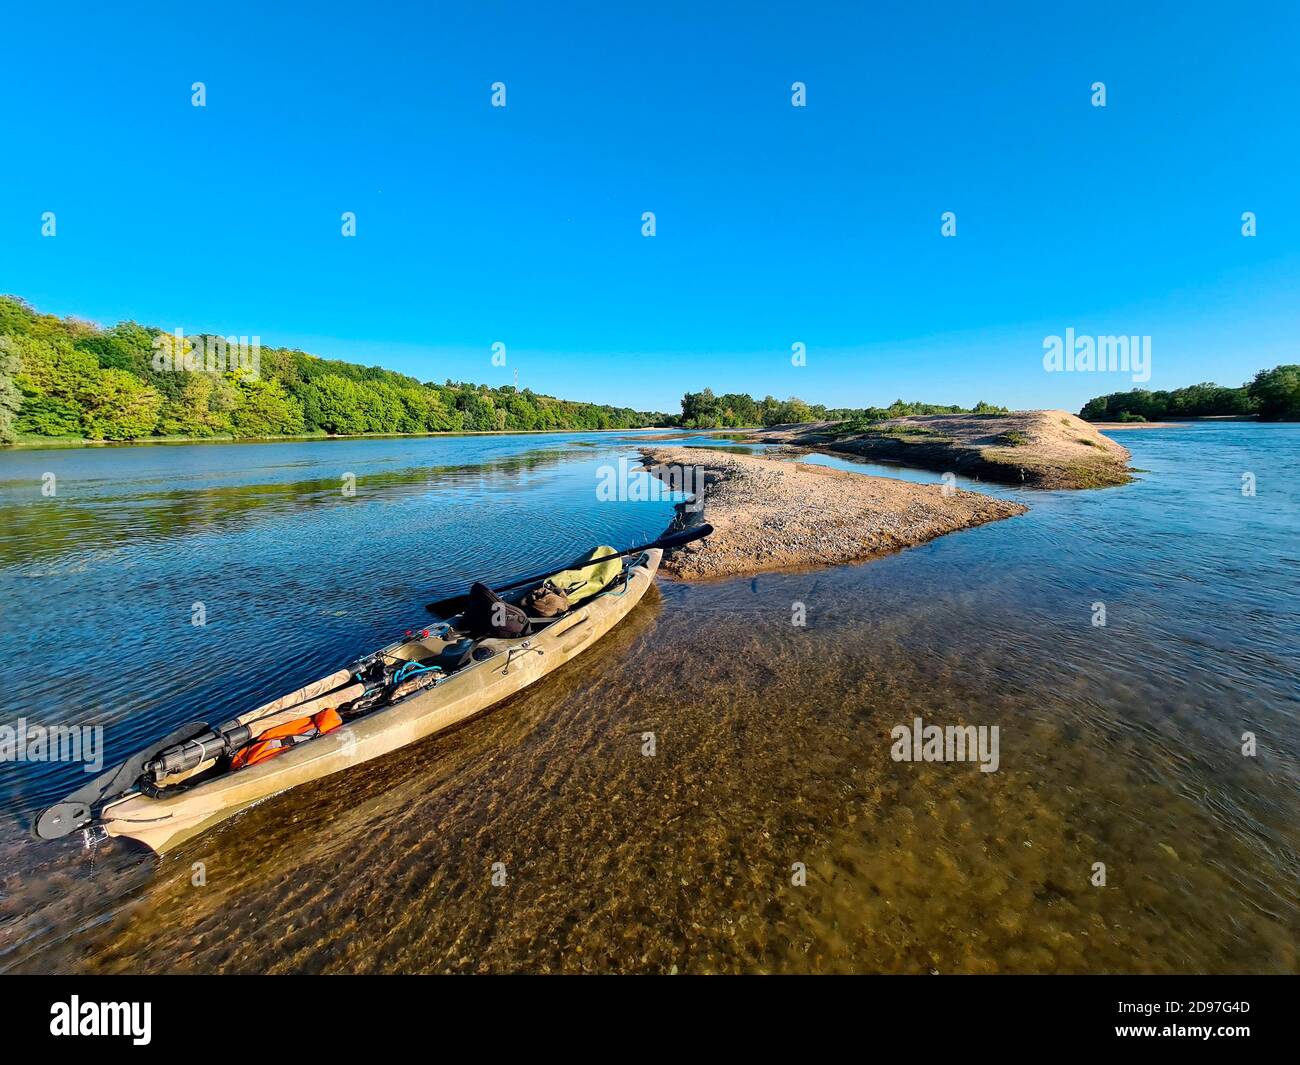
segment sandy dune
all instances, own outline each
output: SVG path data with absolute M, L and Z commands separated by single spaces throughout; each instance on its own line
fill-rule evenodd
M 863 432 L 846 432 L 842 423 L 824 422 L 772 427 L 754 431 L 752 438 L 766 442 L 783 443 L 816 451 L 845 452 L 921 468 L 955 472 L 969 477 L 1039 488 L 1090 488 L 1127 484 L 1129 451 L 1098 431 L 1096 427 L 1063 410 L 1014 412 L 1006 415 L 941 415 L 909 416 L 880 423 Z

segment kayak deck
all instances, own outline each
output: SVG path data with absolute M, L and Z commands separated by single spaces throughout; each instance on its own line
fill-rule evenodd
M 260 800 L 384 755 L 461 722 L 530 685 L 587 649 L 631 611 L 654 581 L 663 552 L 649 548 L 609 588 L 556 618 L 535 622 L 534 631 L 520 638 L 487 638 L 475 641 L 473 659 L 398 702 L 366 710 L 337 728 L 296 745 L 267 760 L 232 771 L 220 772 L 212 761 L 161 782 L 161 791 L 151 796 L 137 791 L 103 806 L 96 825 L 109 836 L 135 838 L 161 854 Z M 278 723 L 357 699 L 365 690 L 351 670 L 342 670 L 236 718 L 260 732 Z M 378 655 L 402 663 L 428 662 L 456 644 L 445 627 L 383 649 Z

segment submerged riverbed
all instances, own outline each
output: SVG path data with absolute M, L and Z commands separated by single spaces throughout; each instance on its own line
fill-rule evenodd
M 91 853 L 25 838 L 30 811 L 78 783 L 75 765 L 0 764 L 0 969 L 11 971 L 733 971 L 1074 972 L 1297 971 L 1300 749 L 1297 426 L 1204 425 L 1124 435 L 1140 478 L 1120 489 L 1048 493 L 964 484 L 1027 503 L 1031 512 L 862 565 L 694 585 L 664 582 L 593 652 L 480 718 L 387 758 L 265 802 L 160 860 L 117 842 Z M 673 500 L 597 502 L 598 468 L 636 454 L 635 435 L 575 434 L 0 453 L 0 651 L 13 664 L 0 719 L 104 723 L 110 757 L 192 717 L 219 718 L 321 673 L 422 619 L 420 604 L 471 576 L 532 572 L 593 543 L 650 540 L 668 523 Z M 1000 728 L 1000 765 L 893 762 L 890 730 L 914 720 Z M 811 461 L 928 481 L 936 476 L 814 456 Z M 1257 737 L 1257 756 L 1241 755 L 1244 732 Z M 40 495 L 45 473 L 56 474 L 56 496 Z

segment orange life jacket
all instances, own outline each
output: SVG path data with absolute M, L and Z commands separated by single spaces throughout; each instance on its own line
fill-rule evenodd
M 312 716 L 299 718 L 267 730 L 252 743 L 239 750 L 232 758 L 231 769 L 235 770 L 267 760 L 292 747 L 297 742 L 330 732 L 344 724 L 335 709 L 328 708 Z

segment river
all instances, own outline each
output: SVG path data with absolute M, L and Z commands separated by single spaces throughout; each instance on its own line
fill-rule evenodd
M 1300 541 L 1300 427 L 1225 423 L 1116 433 L 1142 472 L 1125 488 L 1055 493 L 969 484 L 1028 503 L 1031 512 L 862 565 L 694 585 L 663 581 L 593 655 L 584 656 L 488 714 L 385 759 L 267 801 L 160 859 L 125 844 L 34 843 L 26 834 L 31 813 L 86 776 L 76 764 L 0 763 L 0 971 L 145 972 L 627 971 L 644 972 L 1296 972 L 1300 903 Z M 636 434 L 602 433 L 0 451 L 0 651 L 9 665 L 0 721 L 103 725 L 109 763 L 183 720 L 223 718 L 330 670 L 424 619 L 421 604 L 476 577 L 535 572 L 601 541 L 621 546 L 653 538 L 669 523 L 673 500 L 598 500 L 600 468 L 636 455 Z M 999 728 L 1000 766 L 893 761 L 890 730 L 915 720 Z M 826 457 L 813 461 L 929 481 L 937 476 Z

